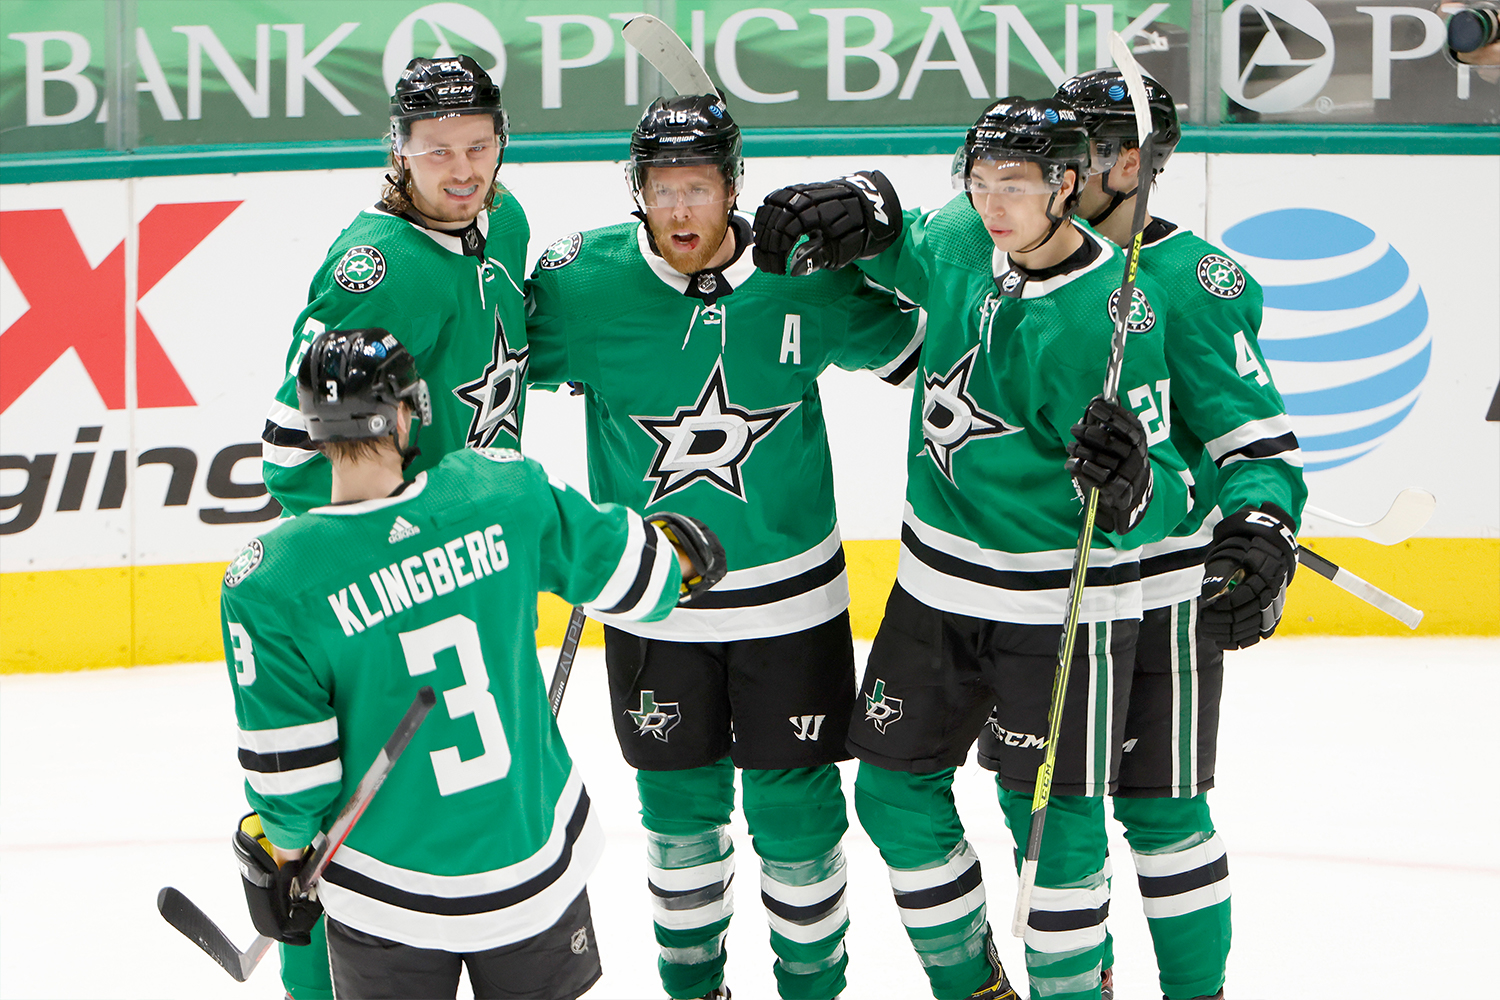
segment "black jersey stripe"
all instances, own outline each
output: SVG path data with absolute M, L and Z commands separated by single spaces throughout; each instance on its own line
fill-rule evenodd
M 902 360 L 898 367 L 882 377 L 883 381 L 893 385 L 900 386 L 912 375 L 920 364 L 921 352 L 919 347 L 911 350 L 908 356 Z
M 981 866 L 977 859 L 972 865 L 956 878 L 943 884 L 925 889 L 909 891 L 896 891 L 895 898 L 898 906 L 904 909 L 927 909 L 962 898 L 982 884 Z
M 799 906 L 786 903 L 776 899 L 763 891 L 762 896 L 763 903 L 767 911 L 789 922 L 804 925 L 811 924 L 824 918 L 835 909 L 844 896 L 846 886 L 840 885 L 837 890 L 825 899 L 814 904 Z
M 657 550 L 657 531 L 649 524 L 644 524 L 644 541 L 636 575 L 625 595 L 617 604 L 610 608 L 601 610 L 605 614 L 621 614 L 634 610 L 642 599 L 649 584 Z
M 260 753 L 244 748 L 238 748 L 238 759 L 244 770 L 260 773 L 279 773 L 308 768 L 340 759 L 340 742 L 335 740 L 322 745 L 291 750 Z
M 1216 460 L 1216 465 L 1221 468 L 1227 463 L 1236 459 L 1261 459 L 1273 457 L 1298 450 L 1299 445 L 1294 433 L 1290 432 L 1273 438 L 1262 438 L 1225 453 Z
M 1195 567 L 1203 564 L 1209 546 L 1207 544 L 1193 548 L 1163 553 L 1142 559 L 1140 563 L 1140 574 L 1143 579 L 1150 577 Z
M 1079 930 L 1101 925 L 1107 920 L 1110 902 L 1106 902 L 1096 909 L 1080 909 L 1061 911 L 1039 910 L 1031 910 L 1028 917 L 1028 926 L 1034 930 L 1046 932 L 1057 932 Z
M 460 916 L 480 914 L 504 909 L 518 904 L 541 893 L 561 878 L 571 865 L 574 847 L 585 825 L 590 806 L 587 792 L 581 790 L 578 803 L 566 826 L 563 848 L 557 861 L 544 871 L 530 879 L 508 889 L 477 895 L 457 897 L 442 897 L 411 892 L 394 887 L 347 868 L 336 861 L 330 863 L 324 873 L 324 879 L 349 891 L 410 911 L 445 916 Z
M 845 569 L 845 558 L 841 545 L 831 557 L 822 564 L 794 576 L 761 586 L 721 591 L 716 589 L 696 594 L 688 605 L 693 609 L 727 609 L 762 606 L 801 595 L 823 587 L 836 580 Z
M 1227 854 L 1200 867 L 1173 875 L 1152 877 L 1137 876 L 1142 897 L 1159 898 L 1180 895 L 1215 883 L 1229 877 Z
M 278 447 L 297 448 L 305 450 L 316 450 L 316 446 L 312 442 L 306 431 L 282 426 L 269 419 L 265 423 L 262 437 L 263 441 Z
M 1071 569 L 1034 571 L 1004 570 L 978 565 L 931 547 L 922 541 L 909 525 L 903 525 L 901 538 L 904 546 L 923 563 L 942 574 L 999 589 L 1017 591 L 1065 590 L 1070 583 Z M 1090 566 L 1085 577 L 1085 587 L 1107 587 L 1138 581 L 1141 575 L 1140 562 L 1134 561 L 1113 566 Z

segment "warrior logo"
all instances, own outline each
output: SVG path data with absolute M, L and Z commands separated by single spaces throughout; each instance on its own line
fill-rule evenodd
M 247 577 L 260 563 L 263 557 L 264 551 L 262 542 L 258 539 L 252 539 L 241 551 L 227 568 L 224 578 L 224 586 L 231 588 L 235 587 Z
M 925 449 L 945 477 L 952 481 L 952 455 L 974 438 L 1014 433 L 1022 429 L 1008 425 L 1001 418 L 981 409 L 967 390 L 979 345 L 975 344 L 944 376 L 930 375 L 925 376 L 922 422 Z
M 575 233 L 559 239 L 549 246 L 538 262 L 538 267 L 544 270 L 551 270 L 561 268 L 575 259 L 581 248 L 582 240 L 581 233 Z
M 523 345 L 518 352 L 510 349 L 501 323 L 497 319 L 495 340 L 491 360 L 478 380 L 454 388 L 453 394 L 473 409 L 466 443 L 469 448 L 487 447 L 493 443 L 502 429 L 518 442 L 520 434 L 517 406 L 524 389 L 530 345 Z
M 889 697 L 885 693 L 885 680 L 877 678 L 872 693 L 864 695 L 866 721 L 870 721 L 881 734 L 885 733 L 888 726 L 898 721 L 902 715 L 902 699 Z
M 1132 304 L 1126 324 L 1127 333 L 1140 333 L 1148 331 L 1154 326 L 1155 320 L 1154 311 L 1142 290 L 1137 287 L 1132 289 Z M 1110 318 L 1114 322 L 1118 322 L 1118 309 L 1119 289 L 1115 289 L 1111 294 L 1108 305 Z
M 383 256 L 377 248 L 366 245 L 354 247 L 346 252 L 335 269 L 334 278 L 337 284 L 348 291 L 356 294 L 368 291 L 380 283 L 386 272 L 386 265 Z
M 814 715 L 793 716 L 788 719 L 796 730 L 796 738 L 800 741 L 818 741 L 822 725 L 826 717 L 824 714 Z
M 668 735 L 681 719 L 677 703 L 656 703 L 653 690 L 641 690 L 640 709 L 628 710 L 637 727 L 637 735 L 650 734 L 662 742 L 668 742 Z
M 634 421 L 659 444 L 645 481 L 656 483 L 647 506 L 701 479 L 744 502 L 746 498 L 741 471 L 757 442 L 771 432 L 800 402 L 753 411 L 729 403 L 722 358 L 718 359 L 695 404 L 677 409 L 672 417 L 631 416 Z
M 1204 289 L 1216 297 L 1227 299 L 1237 298 L 1243 291 L 1246 283 L 1244 275 L 1236 263 L 1228 258 L 1217 254 L 1208 254 L 1201 259 L 1197 268 L 1197 278 Z

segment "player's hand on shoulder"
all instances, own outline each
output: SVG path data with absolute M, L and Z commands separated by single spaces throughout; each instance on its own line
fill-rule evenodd
M 246 898 L 252 921 L 258 933 L 290 945 L 309 945 L 312 928 L 323 912 L 323 905 L 315 899 L 292 897 L 291 882 L 301 872 L 303 861 L 297 860 L 278 865 L 257 813 L 252 812 L 241 818 L 232 840 L 233 849 L 240 866 Z
M 1214 529 L 1213 540 L 1206 555 L 1200 622 L 1201 633 L 1215 642 L 1221 649 L 1243 649 L 1273 634 L 1282 615 L 1287 588 L 1297 565 L 1297 546 L 1291 516 L 1275 504 L 1265 503 L 1259 509 L 1249 506 L 1225 518 Z
M 1153 481 L 1145 430 L 1136 414 L 1118 402 L 1097 395 L 1089 404 L 1082 419 L 1070 428 L 1074 440 L 1066 446 L 1069 457 L 1065 464 L 1081 496 L 1094 487 L 1100 491 L 1096 520 L 1098 527 L 1110 533 L 1123 534 L 1139 525 L 1152 499 Z
M 820 269 L 839 270 L 855 260 L 876 255 L 894 243 L 901 233 L 902 221 L 899 199 L 889 180 L 879 171 L 861 171 L 835 180 L 784 187 L 770 193 L 757 210 L 754 222 L 753 263 L 769 274 L 801 276 Z
M 662 530 L 688 568 L 684 569 L 682 589 L 678 604 L 690 604 L 697 595 L 711 588 L 723 578 L 727 571 L 726 553 L 722 544 L 714 532 L 696 518 L 662 510 L 648 515 L 646 521 Z

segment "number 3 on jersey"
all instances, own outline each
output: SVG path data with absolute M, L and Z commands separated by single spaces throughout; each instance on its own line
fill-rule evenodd
M 496 701 L 488 689 L 489 676 L 484 662 L 476 623 L 464 615 L 455 615 L 422 628 L 399 634 L 409 672 L 414 677 L 437 670 L 436 655 L 447 649 L 455 649 L 465 683 L 444 691 L 444 699 L 450 718 L 456 720 L 472 714 L 479 731 L 482 753 L 467 760 L 461 759 L 457 746 L 450 746 L 430 753 L 440 795 L 447 796 L 505 778 L 510 768 L 512 756 Z

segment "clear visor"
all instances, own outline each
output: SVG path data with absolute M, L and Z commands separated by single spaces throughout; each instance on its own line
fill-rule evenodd
M 627 164 L 627 178 L 633 195 L 644 207 L 668 209 L 682 205 L 688 207 L 701 207 L 731 201 L 736 194 L 735 186 L 727 183 L 721 168 L 721 161 L 708 158 L 685 158 L 668 161 L 633 162 Z M 670 168 L 712 166 L 713 172 L 695 171 L 693 176 L 681 176 L 687 172 L 674 170 Z
M 1121 140 L 1114 138 L 1096 138 L 1091 141 L 1091 153 L 1090 174 L 1102 174 L 1110 171 L 1118 160 L 1122 146 Z
M 428 163 L 445 163 L 456 162 L 460 156 L 477 165 L 492 165 L 497 161 L 504 144 L 499 136 L 491 136 L 478 142 L 461 146 L 455 146 L 411 138 L 396 142 L 396 153 L 408 157 L 425 157 Z
M 962 150 L 955 158 L 955 168 L 951 176 L 954 189 L 966 191 L 972 196 L 1019 197 L 1049 194 L 1058 190 L 1060 185 L 1048 183 L 1043 177 L 1041 165 L 1029 160 L 1001 160 L 979 157 L 965 171 Z
M 425 379 L 419 379 L 416 383 L 407 389 L 400 397 L 411 407 L 421 426 L 430 426 L 433 420 L 433 414 L 430 391 Z

